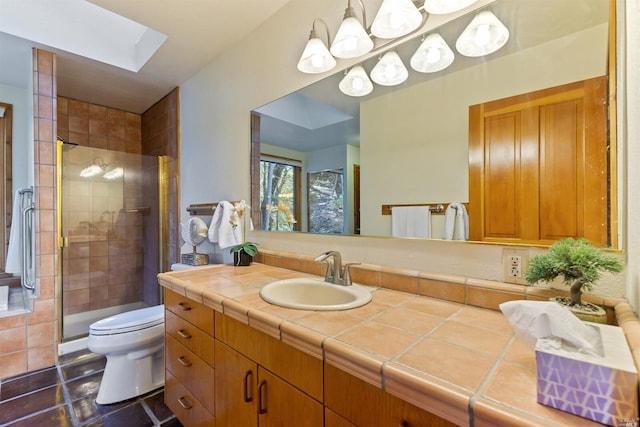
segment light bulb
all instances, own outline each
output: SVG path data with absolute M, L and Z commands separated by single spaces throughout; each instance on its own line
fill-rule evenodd
M 363 79 L 359 77 L 355 77 L 352 81 L 352 88 L 357 91 L 361 91 L 364 87 L 364 83 Z
M 384 70 L 384 74 L 387 79 L 392 79 L 396 74 L 395 68 L 393 64 L 386 64 Z
M 311 58 L 311 63 L 313 67 L 318 68 L 322 67 L 322 66 L 324 62 L 323 56 L 319 54 L 314 54 Z
M 481 25 L 476 29 L 475 40 L 476 44 L 479 46 L 484 46 L 488 44 L 490 40 L 490 29 L 489 25 Z
M 427 63 L 432 64 L 434 64 L 438 62 L 441 58 L 440 49 L 439 49 L 435 47 L 431 47 L 427 50 L 426 57 Z

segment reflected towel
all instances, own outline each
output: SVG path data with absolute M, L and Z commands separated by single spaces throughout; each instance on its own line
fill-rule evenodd
M 22 198 L 18 191 L 16 191 L 14 198 L 9 242 L 5 267 L 5 272 L 20 275 L 22 267 L 22 256 L 20 240 L 21 239 L 22 211 Z
M 394 206 L 392 209 L 392 237 L 398 237 L 431 238 L 431 212 L 428 206 Z
M 469 218 L 465 206 L 461 203 L 450 203 L 445 212 L 443 240 L 469 240 Z
M 219 247 L 222 249 L 237 245 L 242 243 L 242 234 L 241 225 L 234 228 L 231 223 L 231 218 L 234 212 L 234 207 L 229 201 L 221 201 L 217 206 L 212 217 L 211 223 L 208 230 L 208 238 L 213 243 L 218 243 Z

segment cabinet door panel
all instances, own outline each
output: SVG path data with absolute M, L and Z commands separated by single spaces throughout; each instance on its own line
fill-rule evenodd
M 339 369 L 325 362 L 325 403 L 327 407 L 346 420 L 358 426 L 398 426 L 417 427 L 421 426 L 440 427 L 452 427 L 457 425 L 415 406 L 387 393 L 382 390 Z
M 615 189 L 610 187 L 610 168 L 615 168 L 615 156 L 608 157 L 607 112 L 606 95 L 607 77 L 599 77 L 476 105 L 469 107 L 469 188 L 470 240 L 519 243 L 550 244 L 565 237 L 586 238 L 598 245 L 607 245 L 614 241 L 610 228 L 609 199 L 615 197 Z
M 216 422 L 219 427 L 252 427 L 257 425 L 257 398 L 256 394 L 257 372 L 257 365 L 236 351 L 216 340 L 215 347 L 216 368 L 215 372 L 216 404 Z
M 258 367 L 258 395 L 259 423 L 260 427 L 276 427 L 285 426 L 308 427 L 319 427 L 324 425 L 323 405 L 316 401 L 261 367 Z

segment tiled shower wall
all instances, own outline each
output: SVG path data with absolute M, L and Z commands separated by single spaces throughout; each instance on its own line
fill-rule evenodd
M 58 318 L 61 314 L 60 298 L 58 294 L 56 224 L 56 135 L 66 136 L 58 128 L 57 117 L 56 56 L 49 52 L 34 48 L 34 160 L 36 216 L 36 281 L 41 294 L 34 304 L 34 310 L 31 314 L 0 318 L 0 342 L 4 343 L 0 351 L 0 379 L 54 365 L 57 360 L 58 328 Z M 107 120 L 95 120 L 93 127 L 107 126 L 107 131 L 92 138 L 76 130 L 83 125 L 78 121 L 71 125 L 71 120 L 67 117 L 68 139 L 72 138 L 72 131 L 77 141 L 86 139 L 87 145 L 115 150 L 154 155 L 159 149 L 162 155 L 166 155 L 167 172 L 163 177 L 167 184 L 167 193 L 166 213 L 169 219 L 167 256 L 165 264 L 175 263 L 179 256 L 179 241 L 177 223 L 179 170 L 177 164 L 178 152 L 178 88 L 141 115 L 139 132 L 145 142 L 139 146 L 127 142 L 134 128 L 126 126 L 127 119 L 134 119 L 126 113 L 115 111 L 111 116 L 114 120 L 124 114 L 124 133 L 110 133 L 108 128 L 110 118 L 107 110 Z M 96 112 L 106 107 L 94 106 L 90 110 Z M 153 125 L 145 122 L 154 119 Z M 68 110 L 70 100 L 66 100 Z M 87 125 L 93 126 L 90 119 Z
M 137 178 L 142 174 L 130 171 L 140 169 L 141 161 L 134 164 L 126 163 L 127 177 L 118 194 L 117 183 L 96 182 L 82 178 L 78 179 L 67 177 L 62 205 L 65 228 L 62 234 L 69 237 L 69 246 L 65 251 L 62 264 L 64 283 L 63 290 L 63 315 L 67 315 L 140 301 L 142 297 L 143 234 L 140 229 L 144 213 L 127 213 L 121 208 L 111 214 L 96 216 L 94 206 L 116 206 L 131 207 L 142 206 L 143 187 Z M 69 142 L 80 146 L 134 154 L 141 154 L 141 115 L 58 96 L 57 101 L 58 135 Z

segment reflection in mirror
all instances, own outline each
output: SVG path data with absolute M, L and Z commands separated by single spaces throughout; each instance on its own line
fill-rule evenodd
M 346 96 L 337 89 L 344 73 L 338 73 L 252 111 L 252 143 L 260 148 L 260 155 L 300 167 L 298 208 L 292 210 L 297 223 L 294 230 L 320 232 L 311 228 L 309 174 L 332 170 L 342 170 L 342 231 L 332 229 L 331 233 L 356 234 L 358 225 L 362 235 L 391 236 L 391 215 L 382 215 L 383 205 L 469 203 L 469 108 L 474 105 L 605 75 L 609 72 L 607 64 L 609 0 L 587 0 L 579 2 L 559 2 L 555 0 L 498 0 L 487 7 L 509 28 L 510 36 L 505 46 L 489 56 L 474 58 L 462 56 L 454 49 L 455 59 L 447 69 L 433 73 L 419 73 L 409 67 L 410 58 L 425 37 L 415 37 L 394 48 L 409 70 L 409 78 L 396 87 L 375 86 L 369 95 L 357 98 Z M 457 37 L 473 18 L 476 12 L 451 20 L 436 30 L 453 49 Z M 445 226 L 444 215 L 431 215 L 432 238 L 442 238 Z M 369 74 L 378 58 L 372 58 L 361 64 Z M 612 188 L 609 199 L 615 201 L 616 188 Z M 252 205 L 256 210 L 261 206 L 254 201 Z

